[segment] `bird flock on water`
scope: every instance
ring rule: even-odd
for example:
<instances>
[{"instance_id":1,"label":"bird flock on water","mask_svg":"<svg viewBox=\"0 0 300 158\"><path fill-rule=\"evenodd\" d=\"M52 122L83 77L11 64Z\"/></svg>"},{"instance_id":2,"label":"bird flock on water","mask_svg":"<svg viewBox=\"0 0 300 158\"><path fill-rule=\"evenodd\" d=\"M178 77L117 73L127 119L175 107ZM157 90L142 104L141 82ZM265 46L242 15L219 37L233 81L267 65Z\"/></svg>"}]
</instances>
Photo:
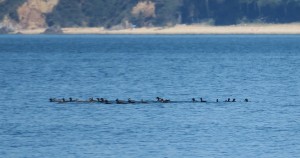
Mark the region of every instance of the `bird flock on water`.
<instances>
[{"instance_id":1,"label":"bird flock on water","mask_svg":"<svg viewBox=\"0 0 300 158\"><path fill-rule=\"evenodd\" d=\"M63 98L59 99L55 98L50 98L49 100L50 102L61 103L94 103L113 104L138 104L157 103L178 103L182 102L201 103L205 103L209 102L205 100L201 97L198 101L196 98L193 98L189 101L172 101L169 99L165 99L160 97L156 97L156 100L152 101L145 100L141 99L140 101L135 101L130 98L129 97L127 101L118 99L114 100L109 100L102 98L97 98L95 99L92 97L87 100L74 99L71 97L67 99ZM236 102L238 101L234 98L229 98L223 101L224 102ZM216 101L209 101L212 102L223 102L218 99L214 100ZM250 101L246 98L247 99L241 100L244 102L248 102Z\"/></svg>"}]
</instances>

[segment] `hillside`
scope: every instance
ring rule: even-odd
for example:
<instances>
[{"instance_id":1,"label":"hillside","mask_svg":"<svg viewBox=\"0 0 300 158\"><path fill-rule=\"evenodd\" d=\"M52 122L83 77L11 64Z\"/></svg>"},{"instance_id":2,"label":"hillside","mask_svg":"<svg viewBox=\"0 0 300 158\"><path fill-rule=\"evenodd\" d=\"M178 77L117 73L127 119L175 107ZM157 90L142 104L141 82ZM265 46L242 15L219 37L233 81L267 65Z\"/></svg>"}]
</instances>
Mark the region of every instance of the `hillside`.
<instances>
[{"instance_id":1,"label":"hillside","mask_svg":"<svg viewBox=\"0 0 300 158\"><path fill-rule=\"evenodd\" d=\"M103 27L113 29L127 28L133 26L137 27L152 26L172 26L176 24L184 24L207 23L213 25L229 25L243 23L287 23L300 21L300 0L236 0L234 1L224 0L137 0L0 0L0 15L1 27L29 29L44 28L49 26L74 27Z\"/></svg>"}]
</instances>

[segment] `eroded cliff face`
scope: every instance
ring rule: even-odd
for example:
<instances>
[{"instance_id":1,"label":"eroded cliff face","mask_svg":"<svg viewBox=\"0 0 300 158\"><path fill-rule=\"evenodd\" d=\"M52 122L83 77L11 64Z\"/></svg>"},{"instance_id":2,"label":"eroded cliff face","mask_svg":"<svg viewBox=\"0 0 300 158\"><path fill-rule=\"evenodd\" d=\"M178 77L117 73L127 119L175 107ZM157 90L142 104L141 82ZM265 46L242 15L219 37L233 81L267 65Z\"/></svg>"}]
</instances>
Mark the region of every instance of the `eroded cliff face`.
<instances>
[{"instance_id":1,"label":"eroded cliff face","mask_svg":"<svg viewBox=\"0 0 300 158\"><path fill-rule=\"evenodd\" d=\"M149 17L153 17L157 16L155 14L155 3L150 1L140 1L142 2L138 2L136 6L133 7L131 14L136 17L141 16L148 18Z\"/></svg>"},{"instance_id":2,"label":"eroded cliff face","mask_svg":"<svg viewBox=\"0 0 300 158\"><path fill-rule=\"evenodd\" d=\"M17 12L18 12L20 28L25 29L29 29L44 28L47 26L46 21L45 13L50 13L53 9L59 2L59 0L27 0L22 6L18 8Z\"/></svg>"}]
</instances>

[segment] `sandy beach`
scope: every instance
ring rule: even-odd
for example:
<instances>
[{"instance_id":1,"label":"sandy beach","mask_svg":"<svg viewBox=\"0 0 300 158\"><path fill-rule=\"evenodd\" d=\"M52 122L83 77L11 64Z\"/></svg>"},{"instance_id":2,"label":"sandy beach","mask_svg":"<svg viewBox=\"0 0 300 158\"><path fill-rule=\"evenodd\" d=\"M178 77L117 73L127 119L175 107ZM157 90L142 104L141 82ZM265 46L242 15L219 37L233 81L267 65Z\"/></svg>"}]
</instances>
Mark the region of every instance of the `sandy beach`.
<instances>
[{"instance_id":1,"label":"sandy beach","mask_svg":"<svg viewBox=\"0 0 300 158\"><path fill-rule=\"evenodd\" d=\"M225 26L218 26L200 25L202 24L196 25L177 25L173 27L160 27L138 28L129 29L115 30L110 30L99 27L91 28L62 28L64 34L300 34L300 23L293 23L289 24L245 24ZM31 34L39 34L43 33L45 29L33 29L31 30L18 30L14 33Z\"/></svg>"}]
</instances>

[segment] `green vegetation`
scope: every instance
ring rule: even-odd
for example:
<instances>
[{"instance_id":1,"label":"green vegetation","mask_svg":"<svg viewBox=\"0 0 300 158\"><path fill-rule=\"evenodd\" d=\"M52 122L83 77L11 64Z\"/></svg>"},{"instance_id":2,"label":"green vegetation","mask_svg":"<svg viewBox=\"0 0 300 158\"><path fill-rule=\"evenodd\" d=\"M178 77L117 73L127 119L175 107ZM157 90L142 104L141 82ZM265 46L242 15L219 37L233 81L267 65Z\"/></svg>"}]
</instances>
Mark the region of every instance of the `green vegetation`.
<instances>
[{"instance_id":1,"label":"green vegetation","mask_svg":"<svg viewBox=\"0 0 300 158\"><path fill-rule=\"evenodd\" d=\"M183 15L183 23L193 23L201 21L204 19L213 19L216 25L221 25L236 24L242 22L257 22L280 23L284 23L291 22L300 21L300 16L299 12L300 8L300 0L238 0L234 1L222 0L183 0L184 5L182 11Z\"/></svg>"},{"instance_id":2,"label":"green vegetation","mask_svg":"<svg viewBox=\"0 0 300 158\"><path fill-rule=\"evenodd\" d=\"M190 24L193 23L206 22L208 21L217 25L227 25L248 22L284 23L300 21L300 0L230 0L151 0L155 2L156 12L156 18L136 17L132 17L131 10L140 0L61 0L60 4L55 8L54 12L48 15L48 22L54 21L56 23L62 26L102 26L109 27L121 23L123 19L127 19L137 26L149 25L149 23L160 26L170 25L180 23Z\"/></svg>"},{"instance_id":3,"label":"green vegetation","mask_svg":"<svg viewBox=\"0 0 300 158\"><path fill-rule=\"evenodd\" d=\"M102 26L109 27L113 25L119 24L125 17L129 15L131 8L138 2L134 0L60 0L60 2L55 8L53 12L47 15L47 22L50 26L53 25L59 25L63 27L74 26Z\"/></svg>"},{"instance_id":4,"label":"green vegetation","mask_svg":"<svg viewBox=\"0 0 300 158\"><path fill-rule=\"evenodd\" d=\"M155 16L147 17L142 15L136 16L132 16L132 8L138 4L138 2L146 1L148 0L60 0L59 4L54 8L53 12L46 15L46 19L49 26L55 25L65 27L84 26L88 26L92 27L97 26L103 26L108 28L122 23L125 21L129 21L133 24L138 26L152 26L150 25L161 26L172 25L180 23L188 24L206 22L217 25L228 25L242 23L260 22L269 23L279 23L300 22L300 0L150 0L155 3ZM17 11L16 13L17 7L21 5L25 0L6 0L0 4L0 19L7 15L16 20L18 20Z\"/></svg>"},{"instance_id":5,"label":"green vegetation","mask_svg":"<svg viewBox=\"0 0 300 158\"><path fill-rule=\"evenodd\" d=\"M181 23L181 10L182 0L156 0L156 6L157 18L154 23L157 25L167 25L172 24Z\"/></svg>"},{"instance_id":6,"label":"green vegetation","mask_svg":"<svg viewBox=\"0 0 300 158\"><path fill-rule=\"evenodd\" d=\"M11 18L17 21L20 19L18 19L17 8L25 2L25 0L6 0L0 3L0 19L3 19L5 15L7 15Z\"/></svg>"}]
</instances>

